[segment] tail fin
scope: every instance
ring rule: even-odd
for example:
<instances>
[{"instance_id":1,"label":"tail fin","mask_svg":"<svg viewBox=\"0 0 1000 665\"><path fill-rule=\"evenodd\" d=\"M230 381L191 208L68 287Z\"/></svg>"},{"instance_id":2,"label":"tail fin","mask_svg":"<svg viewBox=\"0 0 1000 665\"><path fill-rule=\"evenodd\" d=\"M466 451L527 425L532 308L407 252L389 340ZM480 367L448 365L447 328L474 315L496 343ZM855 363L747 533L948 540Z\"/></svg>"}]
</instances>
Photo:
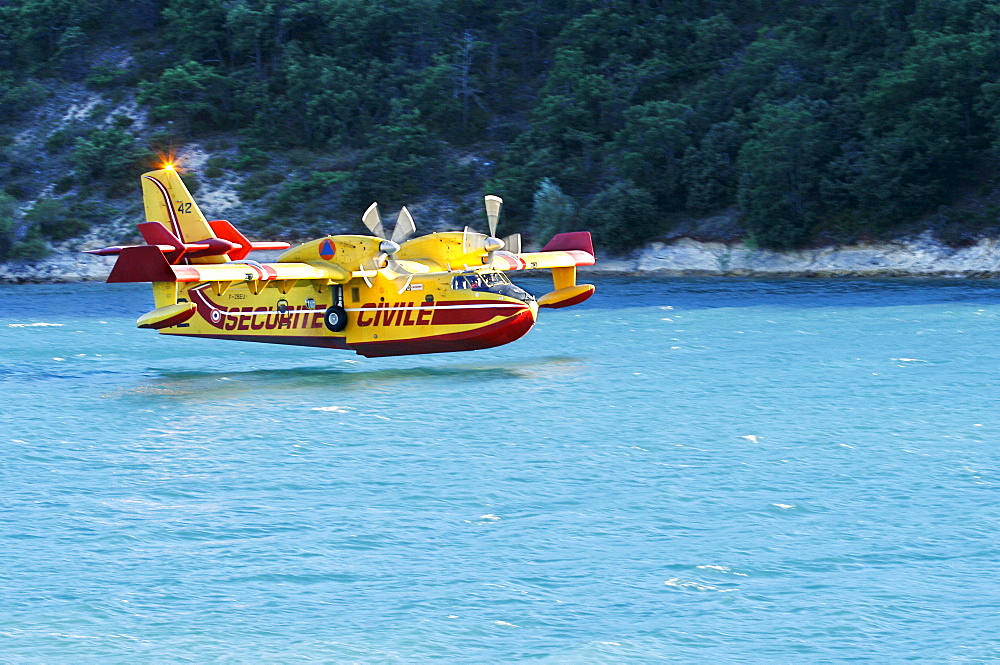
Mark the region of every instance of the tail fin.
<instances>
[{"instance_id":1,"label":"tail fin","mask_svg":"<svg viewBox=\"0 0 1000 665\"><path fill-rule=\"evenodd\" d=\"M223 220L207 221L176 172L170 168L147 173L142 176L143 197L147 221L137 226L146 244L141 246L117 246L85 251L102 256L115 255L120 256L108 281L115 282L152 281L174 281L170 267L179 264L217 264L242 261L252 250L281 250L290 247L287 242L251 242L230 223Z\"/></svg>"},{"instance_id":2,"label":"tail fin","mask_svg":"<svg viewBox=\"0 0 1000 665\"><path fill-rule=\"evenodd\" d=\"M172 168L166 168L161 170L149 172L142 176L142 186L146 220L160 224L182 243L195 243L217 237L210 225L176 171ZM224 255L213 254L189 258L194 263L224 263L229 259Z\"/></svg>"}]
</instances>

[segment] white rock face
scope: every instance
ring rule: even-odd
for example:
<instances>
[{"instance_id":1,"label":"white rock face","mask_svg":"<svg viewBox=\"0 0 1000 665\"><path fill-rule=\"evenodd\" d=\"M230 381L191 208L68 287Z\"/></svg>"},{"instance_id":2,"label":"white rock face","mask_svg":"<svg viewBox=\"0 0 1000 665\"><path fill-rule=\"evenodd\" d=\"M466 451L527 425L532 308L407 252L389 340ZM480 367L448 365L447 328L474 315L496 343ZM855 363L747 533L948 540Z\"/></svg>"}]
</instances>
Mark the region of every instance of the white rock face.
<instances>
[{"instance_id":1,"label":"white rock face","mask_svg":"<svg viewBox=\"0 0 1000 665\"><path fill-rule=\"evenodd\" d=\"M977 277L1000 276L1000 239L983 239L973 246L957 249L945 247L925 235L913 239L882 243L779 252L749 248L745 246L681 239L669 244L657 243L633 252L629 257L599 260L597 265L580 270L589 273L654 273L671 275L796 276L958 276Z\"/></svg>"},{"instance_id":2,"label":"white rock face","mask_svg":"<svg viewBox=\"0 0 1000 665\"><path fill-rule=\"evenodd\" d=\"M110 272L116 257L103 257L79 253L61 253L36 262L13 261L0 264L0 283L37 283L105 280Z\"/></svg>"}]
</instances>

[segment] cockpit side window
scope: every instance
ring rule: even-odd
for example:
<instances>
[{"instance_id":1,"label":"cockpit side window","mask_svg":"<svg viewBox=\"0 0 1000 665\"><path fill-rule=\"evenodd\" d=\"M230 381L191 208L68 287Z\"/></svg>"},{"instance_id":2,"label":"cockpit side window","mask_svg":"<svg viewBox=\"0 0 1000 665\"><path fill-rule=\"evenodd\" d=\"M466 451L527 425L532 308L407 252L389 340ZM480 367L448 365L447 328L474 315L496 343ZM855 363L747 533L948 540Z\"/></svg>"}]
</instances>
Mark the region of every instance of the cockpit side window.
<instances>
[{"instance_id":1,"label":"cockpit side window","mask_svg":"<svg viewBox=\"0 0 1000 665\"><path fill-rule=\"evenodd\" d=\"M483 273L482 277L486 284L491 287L509 283L509 281L503 273L496 272L491 273Z\"/></svg>"},{"instance_id":2,"label":"cockpit side window","mask_svg":"<svg viewBox=\"0 0 1000 665\"><path fill-rule=\"evenodd\" d=\"M489 290L499 286L510 284L509 279L502 272L488 272L484 273L468 273L453 277L452 282L452 290L470 289L475 290Z\"/></svg>"}]
</instances>

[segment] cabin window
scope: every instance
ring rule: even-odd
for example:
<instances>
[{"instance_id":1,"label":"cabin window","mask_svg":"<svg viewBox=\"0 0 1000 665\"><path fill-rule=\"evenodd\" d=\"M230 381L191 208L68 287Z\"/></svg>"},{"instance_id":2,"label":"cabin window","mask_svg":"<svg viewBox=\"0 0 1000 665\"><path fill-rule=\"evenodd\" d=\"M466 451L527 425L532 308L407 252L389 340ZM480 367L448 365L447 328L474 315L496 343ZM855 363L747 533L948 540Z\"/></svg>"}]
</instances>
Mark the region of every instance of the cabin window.
<instances>
[{"instance_id":1,"label":"cabin window","mask_svg":"<svg viewBox=\"0 0 1000 665\"><path fill-rule=\"evenodd\" d=\"M351 295L352 301L356 303L360 301L360 295L359 291L360 291L359 287L351 287Z\"/></svg>"},{"instance_id":2,"label":"cabin window","mask_svg":"<svg viewBox=\"0 0 1000 665\"><path fill-rule=\"evenodd\" d=\"M496 272L492 273L483 273L481 277L488 287L492 287L510 283L506 276L503 273Z\"/></svg>"},{"instance_id":3,"label":"cabin window","mask_svg":"<svg viewBox=\"0 0 1000 665\"><path fill-rule=\"evenodd\" d=\"M452 283L452 290L461 290L469 288L468 279L464 276L461 275L453 277Z\"/></svg>"}]
</instances>

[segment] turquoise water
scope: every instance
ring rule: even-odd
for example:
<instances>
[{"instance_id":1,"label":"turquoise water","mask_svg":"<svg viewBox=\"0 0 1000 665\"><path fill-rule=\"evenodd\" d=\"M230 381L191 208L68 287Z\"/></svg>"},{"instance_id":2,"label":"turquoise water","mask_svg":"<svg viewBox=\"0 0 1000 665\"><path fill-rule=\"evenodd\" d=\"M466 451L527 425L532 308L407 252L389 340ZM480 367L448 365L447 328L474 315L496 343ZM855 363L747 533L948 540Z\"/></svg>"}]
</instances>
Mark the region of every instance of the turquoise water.
<instances>
[{"instance_id":1,"label":"turquoise water","mask_svg":"<svg viewBox=\"0 0 1000 665\"><path fill-rule=\"evenodd\" d=\"M673 280L600 280L595 298L577 308L545 312L528 337L502 348L469 353L368 360L346 352L161 337L132 327L152 301L142 285L0 285L0 443L0 662L503 662L517 659L565 663L876 660L1000 660L1000 448L1000 282ZM543 293L545 281L527 281L528 288Z\"/></svg>"}]
</instances>

